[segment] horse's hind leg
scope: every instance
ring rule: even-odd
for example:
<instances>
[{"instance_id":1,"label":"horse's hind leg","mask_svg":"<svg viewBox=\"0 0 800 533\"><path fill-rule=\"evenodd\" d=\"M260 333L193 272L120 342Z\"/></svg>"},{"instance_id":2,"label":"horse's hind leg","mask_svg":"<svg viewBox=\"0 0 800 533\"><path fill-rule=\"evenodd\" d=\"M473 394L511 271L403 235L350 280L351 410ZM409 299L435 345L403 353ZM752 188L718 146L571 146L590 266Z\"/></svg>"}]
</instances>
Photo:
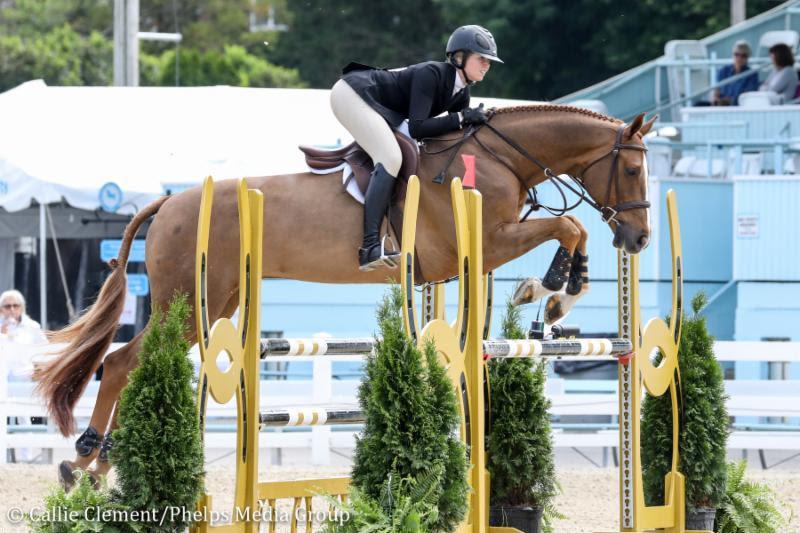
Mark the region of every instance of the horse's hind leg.
<instances>
[{"instance_id":1,"label":"horse's hind leg","mask_svg":"<svg viewBox=\"0 0 800 533\"><path fill-rule=\"evenodd\" d=\"M77 454L74 461L65 460L59 466L59 480L66 490L72 487L75 481L74 470L86 470L93 461L97 458L101 444L115 405L123 388L127 382L127 373L138 364L138 354L144 332L140 332L135 338L119 349L108 355L103 362L103 373L94 409L88 426L77 440L75 446Z\"/></svg>"},{"instance_id":2,"label":"horse's hind leg","mask_svg":"<svg viewBox=\"0 0 800 533\"><path fill-rule=\"evenodd\" d=\"M564 293L558 292L550 296L545 307L545 322L551 324L566 316L573 307L579 298L589 291L588 260L586 245L588 234L581 222L575 216L567 215L580 231L581 237L574 251Z\"/></svg>"},{"instance_id":3,"label":"horse's hind leg","mask_svg":"<svg viewBox=\"0 0 800 533\"><path fill-rule=\"evenodd\" d=\"M112 465L108 460L108 453L113 445L111 438L112 432L118 428L119 400L122 390L128 382L127 377L131 371L135 368L138 363L138 349L137 356L132 365L128 365L124 370L124 383L119 389L114 405L113 417L100 447L99 454L97 455L94 468L89 472L96 484L100 480L101 476L107 475L110 470ZM235 291L226 303L219 314L213 314L213 308L210 318L212 324L218 317L230 317L235 310L238 304L238 291ZM187 338L190 342L194 342L196 336L194 333L194 319L191 317Z\"/></svg>"},{"instance_id":4,"label":"horse's hind leg","mask_svg":"<svg viewBox=\"0 0 800 533\"><path fill-rule=\"evenodd\" d=\"M107 474L111 467L109 459L109 453L113 445L113 441L112 437L113 431L119 427L117 420L119 409L119 399L115 404L112 418L107 431L100 446L98 455L95 461L95 466L88 472L97 487L101 477Z\"/></svg>"}]
</instances>

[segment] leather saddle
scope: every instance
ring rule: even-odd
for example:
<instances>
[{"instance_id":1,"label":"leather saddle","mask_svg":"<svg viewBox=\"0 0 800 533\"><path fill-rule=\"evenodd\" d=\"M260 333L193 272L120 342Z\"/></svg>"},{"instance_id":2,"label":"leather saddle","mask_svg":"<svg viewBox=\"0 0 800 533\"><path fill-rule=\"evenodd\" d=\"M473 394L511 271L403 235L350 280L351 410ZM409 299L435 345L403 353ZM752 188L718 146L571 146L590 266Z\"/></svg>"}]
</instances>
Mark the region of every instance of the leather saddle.
<instances>
[{"instance_id":1,"label":"leather saddle","mask_svg":"<svg viewBox=\"0 0 800 533\"><path fill-rule=\"evenodd\" d=\"M343 184L346 189L350 179L355 179L358 186L362 193L365 195L374 166L371 158L361 146L354 142L346 146L332 150L322 149L300 145L300 149L305 155L306 162L310 168L317 170L328 170L336 167L345 162L349 164L354 174ZM416 142L402 134L395 132L395 137L401 150L403 162L396 183L393 198L393 203L404 200L409 177L418 173L419 154Z\"/></svg>"}]
</instances>

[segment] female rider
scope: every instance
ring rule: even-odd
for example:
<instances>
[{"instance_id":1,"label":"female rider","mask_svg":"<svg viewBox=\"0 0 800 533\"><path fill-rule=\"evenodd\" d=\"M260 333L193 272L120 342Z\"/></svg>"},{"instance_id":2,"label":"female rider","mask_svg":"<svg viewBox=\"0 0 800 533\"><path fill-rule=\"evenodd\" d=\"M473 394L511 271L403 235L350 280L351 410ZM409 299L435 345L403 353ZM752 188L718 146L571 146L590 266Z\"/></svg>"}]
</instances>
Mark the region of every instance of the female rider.
<instances>
[{"instance_id":1,"label":"female rider","mask_svg":"<svg viewBox=\"0 0 800 533\"><path fill-rule=\"evenodd\" d=\"M460 129L465 125L486 123L487 117L483 107L469 108L469 86L483 79L490 67L490 61L502 62L497 55L497 47L491 33L481 26L470 25L457 28L449 38L446 49L446 62L429 61L394 70L379 69L351 62L344 68L342 78L332 87L331 104L335 116L373 160L374 168L365 196L363 244L358 251L360 270L368 271L387 263L380 241L380 227L390 202L395 180L402 163L401 151L393 132L407 119L410 136L416 139L430 138ZM387 257L396 256L398 252L390 252Z\"/></svg>"}]
</instances>

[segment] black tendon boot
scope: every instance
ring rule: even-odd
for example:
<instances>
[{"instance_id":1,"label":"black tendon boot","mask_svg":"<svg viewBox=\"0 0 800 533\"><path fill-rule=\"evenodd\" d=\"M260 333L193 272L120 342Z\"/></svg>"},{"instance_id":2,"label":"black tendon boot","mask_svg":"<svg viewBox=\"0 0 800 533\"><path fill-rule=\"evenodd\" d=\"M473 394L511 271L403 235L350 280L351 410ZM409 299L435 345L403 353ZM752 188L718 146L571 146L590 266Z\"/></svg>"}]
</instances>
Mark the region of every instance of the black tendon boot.
<instances>
[{"instance_id":1,"label":"black tendon boot","mask_svg":"<svg viewBox=\"0 0 800 533\"><path fill-rule=\"evenodd\" d=\"M380 162L373 171L365 197L364 214L364 233L362 246L359 250L359 263L361 271L370 271L382 265L396 267L399 254L397 251L387 251L383 249L380 237L380 230L383 219L388 209L395 183L396 178L388 173Z\"/></svg>"},{"instance_id":2,"label":"black tendon boot","mask_svg":"<svg viewBox=\"0 0 800 533\"><path fill-rule=\"evenodd\" d=\"M569 275L573 260L572 256L565 247L560 246L557 251L546 274L542 284L547 289L553 291L560 291L568 280Z\"/></svg>"},{"instance_id":3,"label":"black tendon boot","mask_svg":"<svg viewBox=\"0 0 800 533\"><path fill-rule=\"evenodd\" d=\"M113 440L111 431L106 433L100 446L100 451L97 460L99 462L108 462L109 458L109 453L113 445Z\"/></svg>"},{"instance_id":4,"label":"black tendon boot","mask_svg":"<svg viewBox=\"0 0 800 533\"><path fill-rule=\"evenodd\" d=\"M576 250L574 254L572 264L566 289L566 293L570 295L577 295L580 293L584 286L588 286L589 282L588 273L588 255L583 255L580 251Z\"/></svg>"}]
</instances>

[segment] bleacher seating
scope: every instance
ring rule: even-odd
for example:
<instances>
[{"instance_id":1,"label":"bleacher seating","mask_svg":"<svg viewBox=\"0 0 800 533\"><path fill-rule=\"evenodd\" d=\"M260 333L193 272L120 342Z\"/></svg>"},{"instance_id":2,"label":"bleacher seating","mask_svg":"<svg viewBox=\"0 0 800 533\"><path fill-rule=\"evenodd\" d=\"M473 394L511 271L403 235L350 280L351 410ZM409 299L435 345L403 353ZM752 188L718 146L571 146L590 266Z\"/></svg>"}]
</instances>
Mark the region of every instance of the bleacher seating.
<instances>
[{"instance_id":1,"label":"bleacher seating","mask_svg":"<svg viewBox=\"0 0 800 533\"><path fill-rule=\"evenodd\" d=\"M787 45L792 51L796 51L800 42L800 35L797 31L791 30L776 30L765 32L760 38L756 52L756 56L761 57L767 57L769 48L770 48L776 44L782 43Z\"/></svg>"},{"instance_id":2,"label":"bleacher seating","mask_svg":"<svg viewBox=\"0 0 800 533\"><path fill-rule=\"evenodd\" d=\"M667 73L670 103L676 103L683 98L687 98L704 89L710 87L710 77L705 66L692 66L687 67L679 66L667 66ZM708 60L708 55L707 47L703 42L695 40L671 40L665 44L664 53L666 60ZM687 81L687 72L689 77Z\"/></svg>"},{"instance_id":3,"label":"bleacher seating","mask_svg":"<svg viewBox=\"0 0 800 533\"><path fill-rule=\"evenodd\" d=\"M772 106L782 104L782 97L773 91L753 91L742 93L739 97L739 107L755 108Z\"/></svg>"}]
</instances>

